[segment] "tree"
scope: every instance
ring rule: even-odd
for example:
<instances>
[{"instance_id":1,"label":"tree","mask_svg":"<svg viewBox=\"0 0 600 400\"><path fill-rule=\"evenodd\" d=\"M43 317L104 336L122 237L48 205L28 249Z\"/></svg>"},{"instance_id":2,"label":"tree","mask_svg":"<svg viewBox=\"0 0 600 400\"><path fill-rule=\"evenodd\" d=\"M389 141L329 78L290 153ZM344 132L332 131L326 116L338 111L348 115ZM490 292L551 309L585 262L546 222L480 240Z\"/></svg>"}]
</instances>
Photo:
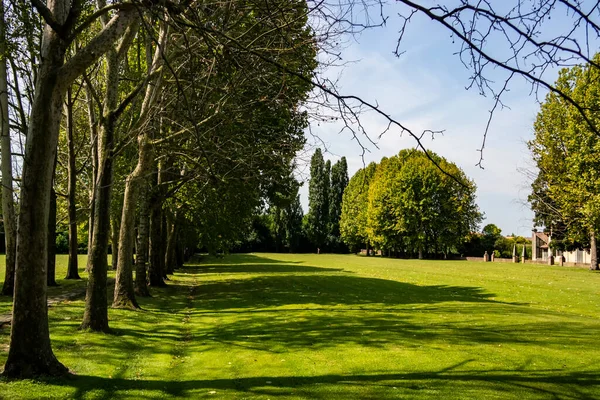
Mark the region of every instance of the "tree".
<instances>
[{"instance_id":1,"label":"tree","mask_svg":"<svg viewBox=\"0 0 600 400\"><path fill-rule=\"evenodd\" d=\"M331 182L329 194L329 244L332 251L342 251L342 243L340 235L340 221L342 210L343 193L348 184L349 179L348 175L346 158L342 157L339 161L334 164L331 170Z\"/></svg>"},{"instance_id":2,"label":"tree","mask_svg":"<svg viewBox=\"0 0 600 400\"><path fill-rule=\"evenodd\" d=\"M324 161L320 148L317 148L311 159L310 177L309 186L309 210L307 216L307 231L312 244L318 249L323 249L327 244L327 239L329 219L329 192L330 178L329 180L330 169Z\"/></svg>"},{"instance_id":3,"label":"tree","mask_svg":"<svg viewBox=\"0 0 600 400\"><path fill-rule=\"evenodd\" d=\"M65 40L80 28L77 24L81 22L81 7L66 0L52 0L45 4L36 2L36 7L46 22L42 41L41 56L29 122L23 167L17 238L17 251L13 313L10 348L3 375L14 377L29 377L39 375L56 375L65 373L67 369L57 360L52 351L50 342L46 298L47 230L38 228L40 221L48 221L54 164L63 102L68 87L80 75L121 36L137 16L137 12L132 6L119 11L99 34L65 63L65 54L72 40Z\"/></svg>"},{"instance_id":4,"label":"tree","mask_svg":"<svg viewBox=\"0 0 600 400\"><path fill-rule=\"evenodd\" d=\"M382 160L369 187L367 231L370 240L386 251L402 252L406 254L418 254L419 258L423 258L425 252L435 255L442 253L446 255L462 243L464 237L476 227L482 217L475 203L475 186L457 166L434 153L429 154L447 174L442 173L428 158L423 152L414 149L401 151L398 156Z\"/></svg>"},{"instance_id":5,"label":"tree","mask_svg":"<svg viewBox=\"0 0 600 400\"><path fill-rule=\"evenodd\" d=\"M534 125L535 138L528 144L539 171L538 175L532 184L531 204L536 214L536 222L544 225L554 233L556 227L556 244L551 243L552 247L569 248L569 243L581 242L582 237L589 237L591 256L591 269L598 269L596 237L600 229L600 180L596 174L599 169L600 143L597 135L590 127L588 121L597 125L600 121L595 111L600 103L600 70L589 65L562 70L555 85L585 108L583 115L578 109L563 98L553 93L549 93L539 112ZM595 63L600 62L600 54L592 58Z\"/></svg>"},{"instance_id":6,"label":"tree","mask_svg":"<svg viewBox=\"0 0 600 400\"><path fill-rule=\"evenodd\" d=\"M369 253L369 240L367 232L368 193L369 191L369 186L377 168L377 164L373 162L366 167L357 171L353 176L344 190L340 218L340 231L341 237L345 244L353 251L359 250L361 245L365 245L367 250L367 256Z\"/></svg>"}]
</instances>

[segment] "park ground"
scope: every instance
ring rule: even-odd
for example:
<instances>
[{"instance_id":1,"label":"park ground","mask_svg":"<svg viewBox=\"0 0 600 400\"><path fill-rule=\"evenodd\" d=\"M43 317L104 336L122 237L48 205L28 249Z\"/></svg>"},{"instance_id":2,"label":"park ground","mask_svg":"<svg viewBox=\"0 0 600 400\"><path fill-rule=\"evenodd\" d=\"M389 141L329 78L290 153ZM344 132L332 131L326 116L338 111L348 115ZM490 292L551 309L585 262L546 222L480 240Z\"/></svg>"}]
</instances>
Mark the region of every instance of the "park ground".
<instances>
[{"instance_id":1,"label":"park ground","mask_svg":"<svg viewBox=\"0 0 600 400\"><path fill-rule=\"evenodd\" d=\"M587 399L600 398L599 302L600 274L577 268L456 261L425 261L370 258L348 255L245 254L222 258L200 257L174 275L165 289L153 289L154 298L140 299L143 311L109 310L112 335L78 331L84 305L82 296L65 301L64 293L78 293L86 283L59 281L60 287L50 288L49 299L57 299L49 309L51 335L55 354L73 372L69 378L38 381L0 381L0 398L151 399L187 398L252 399ZM9 329L0 328L0 364L4 364L8 351ZM0 315L10 312L10 299L0 296ZM65 276L66 256L58 258L58 277Z\"/></svg>"}]
</instances>

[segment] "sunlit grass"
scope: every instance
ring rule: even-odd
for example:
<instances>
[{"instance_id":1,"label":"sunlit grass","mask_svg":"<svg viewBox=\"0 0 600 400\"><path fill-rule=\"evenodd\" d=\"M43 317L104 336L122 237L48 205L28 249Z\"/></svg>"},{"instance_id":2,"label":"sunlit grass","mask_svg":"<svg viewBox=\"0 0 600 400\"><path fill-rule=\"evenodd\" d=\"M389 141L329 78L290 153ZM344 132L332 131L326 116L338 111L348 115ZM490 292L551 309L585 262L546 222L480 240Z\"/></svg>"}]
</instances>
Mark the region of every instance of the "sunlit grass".
<instances>
[{"instance_id":1,"label":"sunlit grass","mask_svg":"<svg viewBox=\"0 0 600 400\"><path fill-rule=\"evenodd\" d=\"M83 313L83 299L62 303L50 308L51 334L56 355L75 374L70 379L0 383L0 398L264 398L354 399L409 398L519 399L538 398L600 398L600 352L596 346L600 323L597 301L600 275L583 269L514 264L400 260L334 255L253 254L229 256L223 259L205 258L175 274L165 289L151 289L154 297L140 300L144 311L109 310L113 334L82 333L77 330ZM0 364L7 358L8 329L0 329ZM10 308L8 298L0 298L1 309Z\"/></svg>"}]
</instances>

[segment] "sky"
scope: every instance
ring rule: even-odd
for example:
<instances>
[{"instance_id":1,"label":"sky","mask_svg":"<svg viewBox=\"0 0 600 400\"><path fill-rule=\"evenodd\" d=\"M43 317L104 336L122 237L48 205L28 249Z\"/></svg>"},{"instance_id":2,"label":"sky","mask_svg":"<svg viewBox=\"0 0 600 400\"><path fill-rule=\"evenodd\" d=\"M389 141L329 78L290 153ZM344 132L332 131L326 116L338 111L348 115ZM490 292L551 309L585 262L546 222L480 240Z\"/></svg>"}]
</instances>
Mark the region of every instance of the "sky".
<instances>
[{"instance_id":1,"label":"sky","mask_svg":"<svg viewBox=\"0 0 600 400\"><path fill-rule=\"evenodd\" d=\"M467 90L470 74L455 53L459 50L458 44L453 42L448 32L423 18L415 18L409 25L401 47L405 52L399 58L394 55L400 22L390 11L391 17L385 27L369 30L354 38L350 38L342 53L343 60L352 61L342 68L331 68L325 73L332 78L339 77L338 90L343 94L357 95L370 102L379 104L380 108L415 132L421 132L426 129L443 130L444 134L424 139L423 143L429 149L457 164L477 185L477 203L485 218L481 227L491 222L501 228L503 234L531 235L533 213L527 202L531 177L526 171L536 172L526 143L533 138L533 124L545 93L531 94L531 85L522 80L514 80L502 100L508 108L496 111L488 134L481 167L476 165L479 161L481 145L490 110L494 104L493 98L480 95L476 88ZM412 138L393 131L387 132L378 140L378 135L385 129L386 123L371 112L361 116L361 122L377 146L370 144L363 158L361 146L354 140L349 132L340 132L342 126L339 122L327 123L312 121L307 149L300 159L299 176L306 181L300 191L304 211L308 211L308 161L316 146L326 149L325 158L334 162L342 156L347 158L350 176L371 161L379 162L382 157L396 155L401 149L415 147L416 143ZM503 83L505 75L502 71L490 70L489 75L497 83ZM557 29L568 27L567 19L554 18L553 23ZM553 82L557 76L558 70L548 70L545 77Z\"/></svg>"}]
</instances>

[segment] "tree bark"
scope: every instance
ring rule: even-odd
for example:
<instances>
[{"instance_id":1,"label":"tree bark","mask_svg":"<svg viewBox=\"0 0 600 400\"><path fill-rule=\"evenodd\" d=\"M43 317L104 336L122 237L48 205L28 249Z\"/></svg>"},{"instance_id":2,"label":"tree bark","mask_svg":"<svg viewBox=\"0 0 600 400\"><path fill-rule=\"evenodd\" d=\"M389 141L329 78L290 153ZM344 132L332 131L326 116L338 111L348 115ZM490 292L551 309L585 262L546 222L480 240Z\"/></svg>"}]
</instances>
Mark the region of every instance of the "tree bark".
<instances>
[{"instance_id":1,"label":"tree bark","mask_svg":"<svg viewBox=\"0 0 600 400\"><path fill-rule=\"evenodd\" d=\"M47 270L47 286L58 286L56 279L56 233L57 201L57 197L55 189L51 188L49 216L48 223L48 247Z\"/></svg>"},{"instance_id":2,"label":"tree bark","mask_svg":"<svg viewBox=\"0 0 600 400\"><path fill-rule=\"evenodd\" d=\"M165 268L167 274L173 274L176 266L176 255L175 251L176 247L177 234L176 215L174 217L167 213L166 219L167 223L167 238L165 256Z\"/></svg>"},{"instance_id":3,"label":"tree bark","mask_svg":"<svg viewBox=\"0 0 600 400\"><path fill-rule=\"evenodd\" d=\"M0 147L1 160L0 168L2 175L2 215L4 223L6 252L5 271L5 278L1 293L9 296L13 296L15 273L17 228L13 192L12 165L11 146L8 107L7 80L7 61L6 30L4 14L4 3L0 0L0 111L1 124Z\"/></svg>"},{"instance_id":4,"label":"tree bark","mask_svg":"<svg viewBox=\"0 0 600 400\"><path fill-rule=\"evenodd\" d=\"M597 253L597 243L595 235L595 232L591 232L590 239L590 270L599 270L598 260Z\"/></svg>"},{"instance_id":5,"label":"tree bark","mask_svg":"<svg viewBox=\"0 0 600 400\"><path fill-rule=\"evenodd\" d=\"M98 181L96 183L94 211L94 227L92 235L90 269L86 295L86 303L83 321L80 328L104 332L108 332L107 277L108 264L107 262L108 244L110 229L110 205L112 190L113 158L109 153L112 149L114 137L114 122L109 114L102 124L100 133Z\"/></svg>"},{"instance_id":6,"label":"tree bark","mask_svg":"<svg viewBox=\"0 0 600 400\"><path fill-rule=\"evenodd\" d=\"M81 279L78 272L78 249L77 226L76 195L76 157L74 145L74 137L73 102L71 88L67 90L67 102L66 111L67 120L66 126L68 158L68 166L67 170L68 178L68 208L69 230L69 254L67 274L65 279Z\"/></svg>"},{"instance_id":7,"label":"tree bark","mask_svg":"<svg viewBox=\"0 0 600 400\"><path fill-rule=\"evenodd\" d=\"M88 236L87 255L86 272L89 273L91 269L92 251L92 241L94 228L95 210L95 194L98 172L98 138L97 125L94 107L94 101L89 84L86 84L87 103L90 132L90 138L92 166L92 178L90 194L90 202L88 224Z\"/></svg>"},{"instance_id":8,"label":"tree bark","mask_svg":"<svg viewBox=\"0 0 600 400\"><path fill-rule=\"evenodd\" d=\"M120 249L119 240L119 232L120 230L118 217L115 212L112 217L111 226L111 262L112 270L117 270L119 257L119 247Z\"/></svg>"}]
</instances>

